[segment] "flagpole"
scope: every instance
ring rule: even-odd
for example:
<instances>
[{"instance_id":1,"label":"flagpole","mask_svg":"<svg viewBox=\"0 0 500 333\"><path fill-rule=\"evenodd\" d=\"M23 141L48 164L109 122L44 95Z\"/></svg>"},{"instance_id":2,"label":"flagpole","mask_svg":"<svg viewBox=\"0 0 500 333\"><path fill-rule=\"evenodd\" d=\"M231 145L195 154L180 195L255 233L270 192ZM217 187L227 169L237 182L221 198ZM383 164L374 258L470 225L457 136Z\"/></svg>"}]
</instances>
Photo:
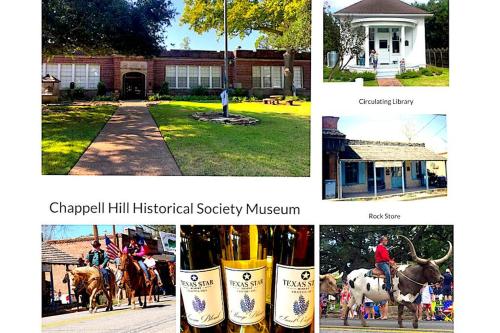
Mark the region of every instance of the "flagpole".
<instances>
[{"instance_id":1,"label":"flagpole","mask_svg":"<svg viewBox=\"0 0 500 333\"><path fill-rule=\"evenodd\" d=\"M224 85L223 87L226 94L228 94L228 86L229 88L228 81L228 35L227 12L227 0L223 0L224 2L224 37ZM227 102L223 107L223 116L227 118L229 114L229 99L227 95L227 101Z\"/></svg>"}]
</instances>

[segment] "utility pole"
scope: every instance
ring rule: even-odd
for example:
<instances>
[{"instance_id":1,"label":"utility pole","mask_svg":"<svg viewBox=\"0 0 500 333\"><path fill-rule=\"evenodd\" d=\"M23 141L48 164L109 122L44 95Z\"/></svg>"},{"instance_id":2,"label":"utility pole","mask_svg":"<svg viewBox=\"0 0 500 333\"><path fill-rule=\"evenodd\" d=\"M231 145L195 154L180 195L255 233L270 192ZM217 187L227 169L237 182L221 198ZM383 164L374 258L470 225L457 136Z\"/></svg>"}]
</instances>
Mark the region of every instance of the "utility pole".
<instances>
[{"instance_id":1,"label":"utility pole","mask_svg":"<svg viewBox=\"0 0 500 333\"><path fill-rule=\"evenodd\" d=\"M224 51L224 62L223 85L224 90L222 94L223 112L223 116L227 118L229 115L229 101L228 90L229 86L228 81L228 37L227 14L227 0L223 0L224 2L224 42L225 46Z\"/></svg>"}]
</instances>

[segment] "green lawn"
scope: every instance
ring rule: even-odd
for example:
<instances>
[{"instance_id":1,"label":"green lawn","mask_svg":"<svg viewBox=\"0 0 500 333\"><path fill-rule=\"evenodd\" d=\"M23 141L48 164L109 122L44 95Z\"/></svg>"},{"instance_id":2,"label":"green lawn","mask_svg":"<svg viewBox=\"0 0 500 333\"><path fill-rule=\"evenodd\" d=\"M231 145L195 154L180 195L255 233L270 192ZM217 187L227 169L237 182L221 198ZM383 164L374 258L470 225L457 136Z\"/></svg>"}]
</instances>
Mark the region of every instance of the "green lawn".
<instances>
[{"instance_id":1,"label":"green lawn","mask_svg":"<svg viewBox=\"0 0 500 333\"><path fill-rule=\"evenodd\" d=\"M115 111L117 107L109 105L102 105L100 106L74 106L52 107L47 111L42 111L42 174L47 175L56 175L67 174L76 163L80 157L104 126Z\"/></svg>"},{"instance_id":2,"label":"green lawn","mask_svg":"<svg viewBox=\"0 0 500 333\"><path fill-rule=\"evenodd\" d=\"M422 75L421 77L408 79L398 79L404 86L449 86L449 68L442 68L444 74L436 76L426 76Z\"/></svg>"},{"instance_id":3,"label":"green lawn","mask_svg":"<svg viewBox=\"0 0 500 333\"><path fill-rule=\"evenodd\" d=\"M238 103L230 103L230 112L250 116L261 120L258 125L248 126L222 125L194 120L191 116L193 112L221 111L221 104L210 102L166 102L151 107L150 111L181 170L184 175L248 176L309 176L310 158L310 102L297 102L298 106L266 105L258 102Z\"/></svg>"},{"instance_id":4,"label":"green lawn","mask_svg":"<svg viewBox=\"0 0 500 333\"><path fill-rule=\"evenodd\" d=\"M376 80L371 80L369 81L364 81L364 86L367 87L376 87L374 86L378 87L379 85L378 86L378 81Z\"/></svg>"}]
</instances>

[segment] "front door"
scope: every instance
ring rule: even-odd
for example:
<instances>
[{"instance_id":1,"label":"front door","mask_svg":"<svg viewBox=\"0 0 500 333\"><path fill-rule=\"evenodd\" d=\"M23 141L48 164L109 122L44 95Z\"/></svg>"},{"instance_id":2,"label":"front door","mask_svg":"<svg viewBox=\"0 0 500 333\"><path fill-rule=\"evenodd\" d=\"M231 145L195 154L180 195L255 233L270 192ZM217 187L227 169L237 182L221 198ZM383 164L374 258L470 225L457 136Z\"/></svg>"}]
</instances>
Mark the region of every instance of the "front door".
<instances>
[{"instance_id":1,"label":"front door","mask_svg":"<svg viewBox=\"0 0 500 333\"><path fill-rule=\"evenodd\" d=\"M123 99L145 99L145 75L141 73L137 72L133 72L124 74L123 79Z\"/></svg>"},{"instance_id":2,"label":"front door","mask_svg":"<svg viewBox=\"0 0 500 333\"><path fill-rule=\"evenodd\" d=\"M391 167L391 188L402 188L402 167Z\"/></svg>"},{"instance_id":3,"label":"front door","mask_svg":"<svg viewBox=\"0 0 500 333\"><path fill-rule=\"evenodd\" d=\"M386 65L390 64L390 47L391 37L389 28L378 28L377 31L377 47L378 59L379 59L378 63L381 65Z\"/></svg>"}]
</instances>

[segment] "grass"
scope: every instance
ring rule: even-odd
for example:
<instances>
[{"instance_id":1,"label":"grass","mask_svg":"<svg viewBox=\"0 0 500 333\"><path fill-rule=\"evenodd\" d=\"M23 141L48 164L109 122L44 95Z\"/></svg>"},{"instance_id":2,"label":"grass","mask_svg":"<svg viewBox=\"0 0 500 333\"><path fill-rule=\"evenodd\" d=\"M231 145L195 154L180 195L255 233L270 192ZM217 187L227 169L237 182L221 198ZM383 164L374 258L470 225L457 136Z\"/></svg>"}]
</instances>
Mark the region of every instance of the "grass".
<instances>
[{"instance_id":1,"label":"grass","mask_svg":"<svg viewBox=\"0 0 500 333\"><path fill-rule=\"evenodd\" d=\"M449 86L449 68L442 68L443 74L436 76L425 76L423 75L417 78L403 79L398 80L405 86Z\"/></svg>"},{"instance_id":2,"label":"grass","mask_svg":"<svg viewBox=\"0 0 500 333\"><path fill-rule=\"evenodd\" d=\"M104 126L115 111L117 107L109 105L102 105L98 106L72 106L50 107L48 111L43 111L42 116L42 174L47 175L58 175L67 174L76 163L80 157Z\"/></svg>"},{"instance_id":3,"label":"grass","mask_svg":"<svg viewBox=\"0 0 500 333\"><path fill-rule=\"evenodd\" d=\"M379 84L378 86L378 81L376 80L371 80L369 81L364 81L364 86L367 87L372 87L377 86L378 88Z\"/></svg>"},{"instance_id":4,"label":"grass","mask_svg":"<svg viewBox=\"0 0 500 333\"><path fill-rule=\"evenodd\" d=\"M297 106L273 105L265 105L261 103L230 103L230 112L253 117L260 120L259 124L251 126L223 125L213 123L196 121L191 116L193 112L221 111L221 103L207 102L165 102L151 107L150 111L181 170L184 175L245 176L309 176L310 158L310 102L297 102Z\"/></svg>"}]
</instances>

